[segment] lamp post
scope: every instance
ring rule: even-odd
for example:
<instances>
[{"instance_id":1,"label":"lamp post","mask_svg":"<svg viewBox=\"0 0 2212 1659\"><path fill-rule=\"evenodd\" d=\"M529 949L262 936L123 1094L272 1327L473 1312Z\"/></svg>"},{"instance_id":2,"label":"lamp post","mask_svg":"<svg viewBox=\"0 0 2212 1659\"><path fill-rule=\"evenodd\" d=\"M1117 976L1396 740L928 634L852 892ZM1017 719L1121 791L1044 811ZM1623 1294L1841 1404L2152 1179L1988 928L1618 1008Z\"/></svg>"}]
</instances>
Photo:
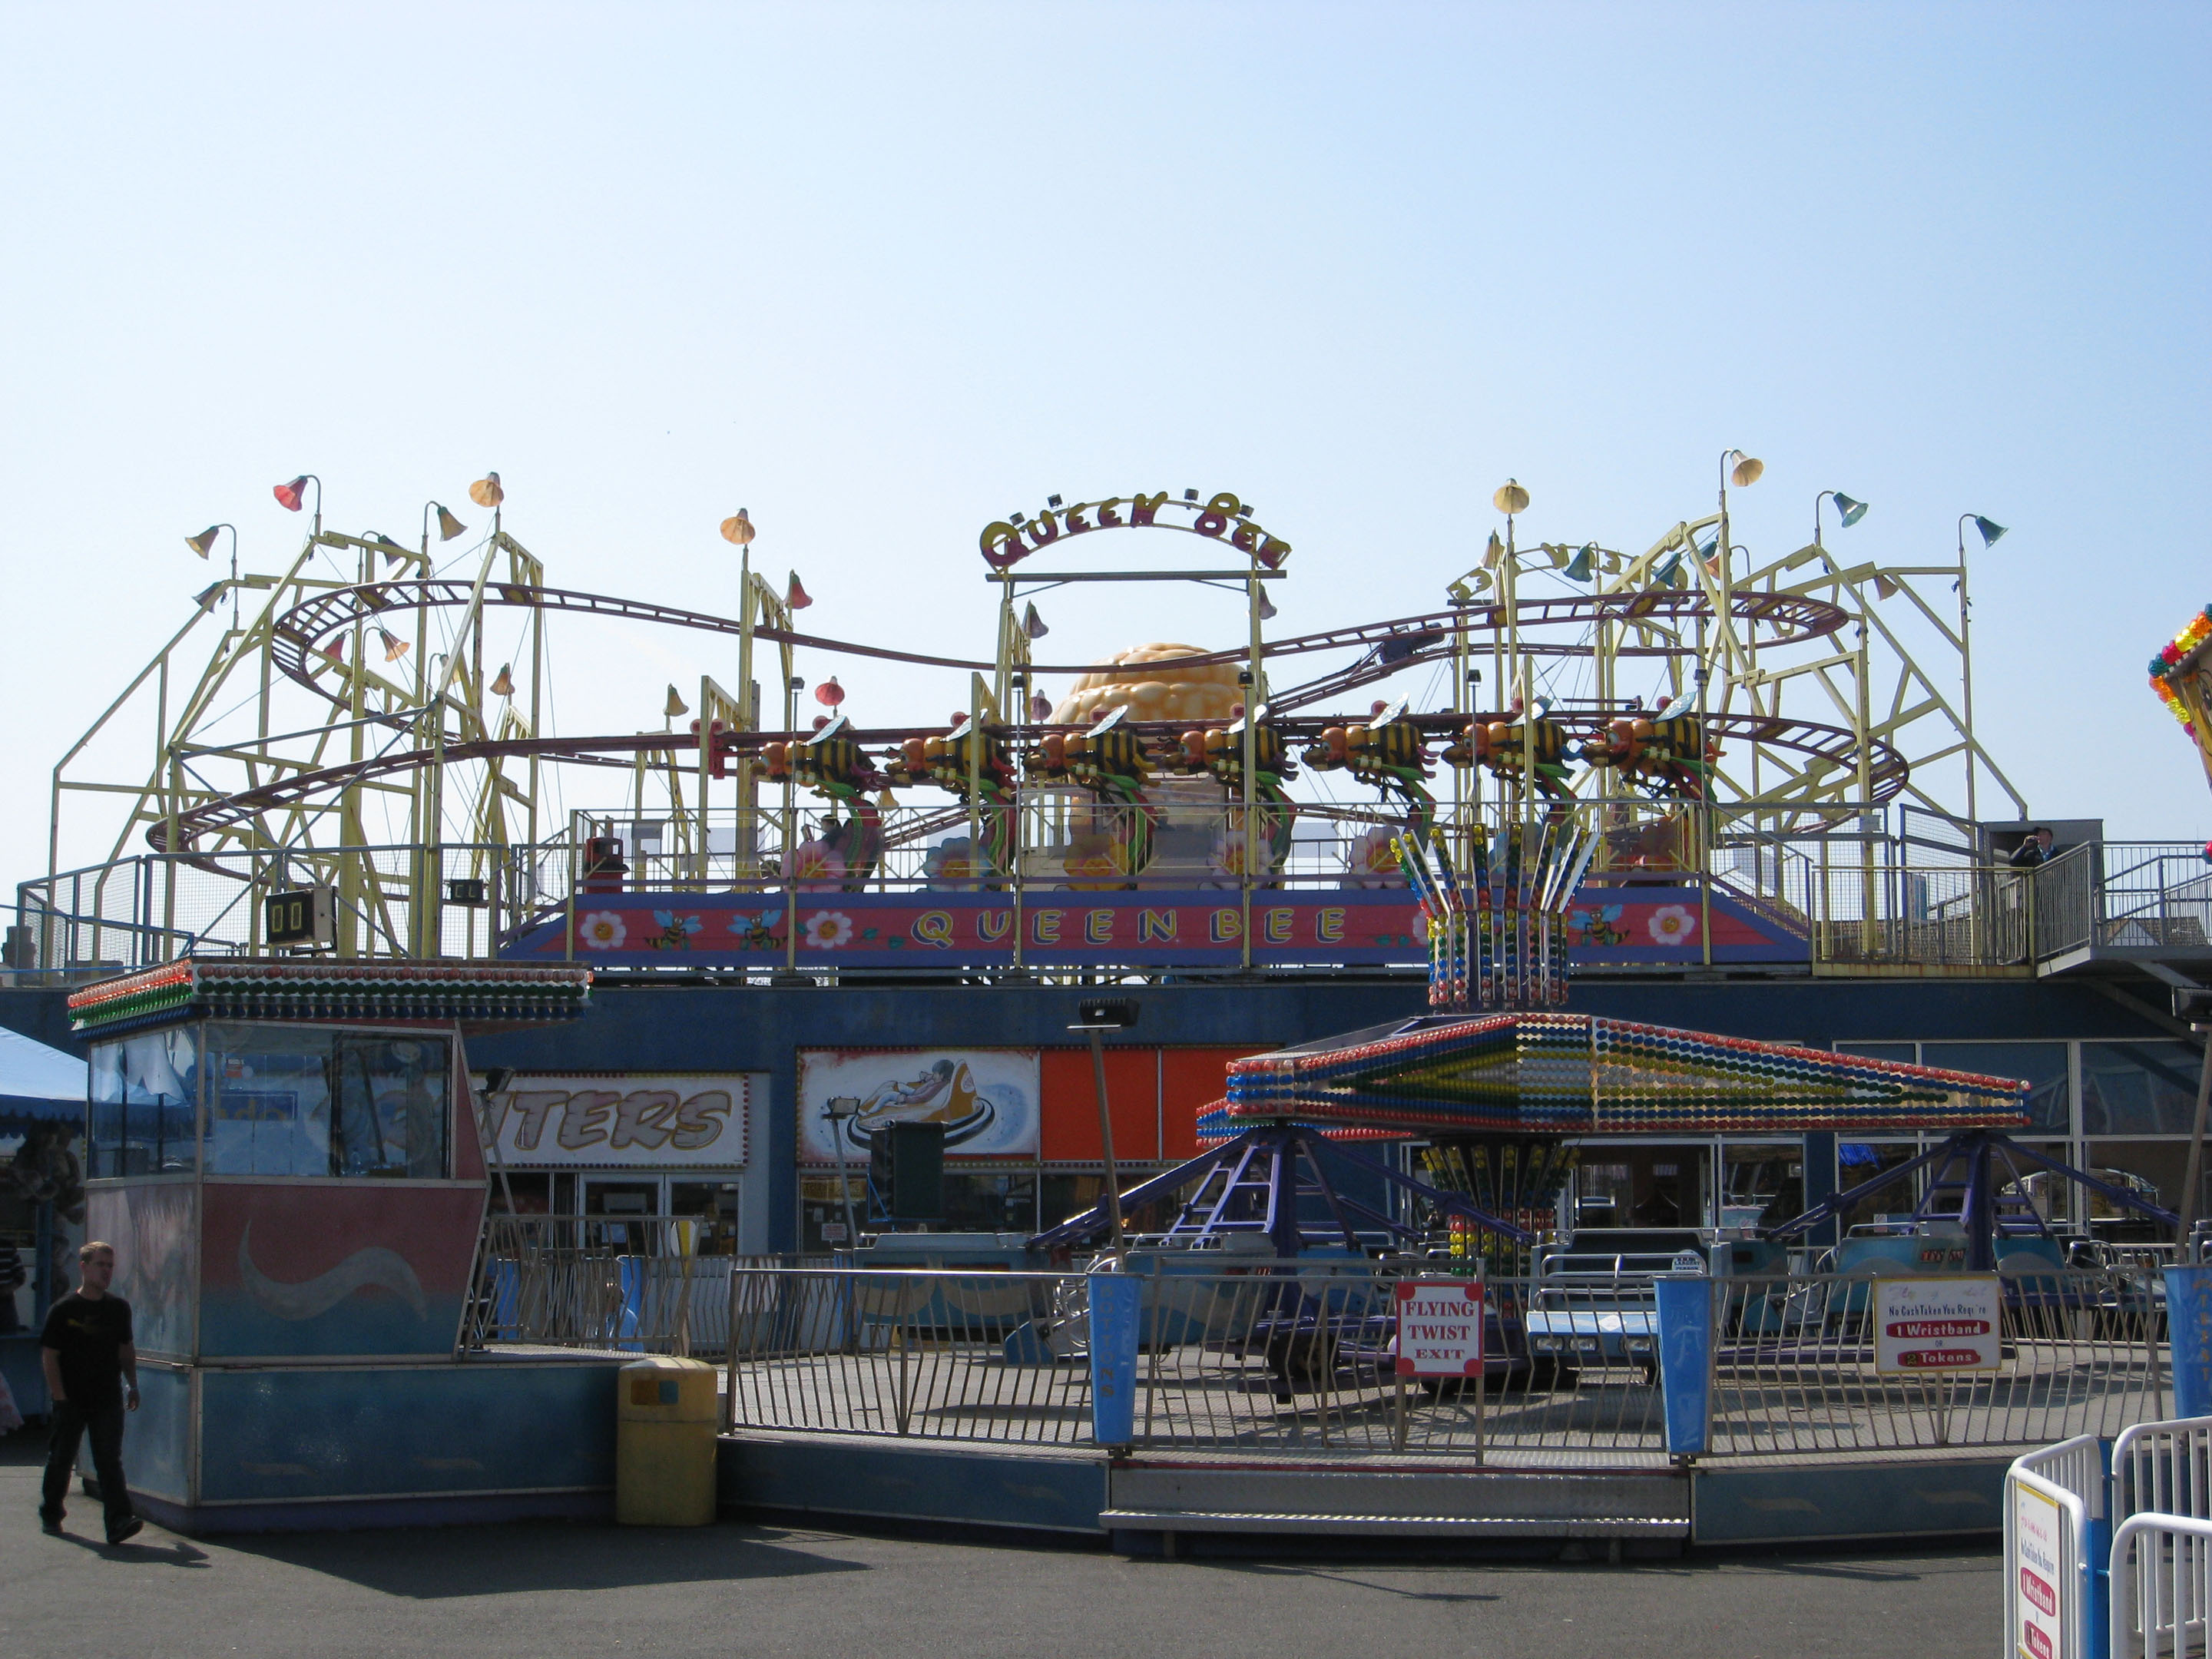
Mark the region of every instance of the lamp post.
<instances>
[{"instance_id":1,"label":"lamp post","mask_svg":"<svg viewBox=\"0 0 2212 1659\"><path fill-rule=\"evenodd\" d=\"M861 1102L854 1097L836 1097L826 1100L823 1115L830 1124L845 1229L845 1245L848 1251L857 1249L858 1242L844 1153L847 1126L860 1111Z\"/></svg>"},{"instance_id":2,"label":"lamp post","mask_svg":"<svg viewBox=\"0 0 2212 1659\"><path fill-rule=\"evenodd\" d=\"M1103 1203L1109 1225L1111 1252L1118 1261L1124 1250L1124 1230L1103 1058L1103 1039L1104 1032L1129 1029L1137 1022L1138 1008L1134 1002L1114 1000L1087 1000L1079 1002L1077 1019L1067 1030L1087 1035L1091 1053L1104 1173Z\"/></svg>"},{"instance_id":3,"label":"lamp post","mask_svg":"<svg viewBox=\"0 0 2212 1659\"><path fill-rule=\"evenodd\" d=\"M208 558L221 531L229 530L231 533L231 547L229 581L234 605L234 632L240 626L238 594L239 563L238 540L235 526L226 521L210 526L198 535L185 538L186 544L203 561Z\"/></svg>"},{"instance_id":4,"label":"lamp post","mask_svg":"<svg viewBox=\"0 0 2212 1659\"><path fill-rule=\"evenodd\" d=\"M1964 534L1967 522L1974 523L1985 550L2007 533L2007 529L1980 514L1961 514L1957 525L1959 635L1962 668L1962 712L1967 742L1967 814L1970 823L1978 826L1976 791L1978 751L1973 725L1970 635L1970 605L1967 586L1967 568Z\"/></svg>"},{"instance_id":5,"label":"lamp post","mask_svg":"<svg viewBox=\"0 0 2212 1659\"><path fill-rule=\"evenodd\" d=\"M1733 624L1733 544L1727 492L1731 483L1740 489L1750 487L1764 475L1764 462L1733 447L1723 452L1719 459L1717 535L1715 544L1719 570L1705 574L1717 584L1719 599L1715 623L1717 647L1725 654ZM1710 791L1698 805L1694 819L1700 826L1698 850L1702 962L1709 968L1712 962L1710 850L1713 830ZM1697 690L1700 731L1709 730L1711 673L1701 643ZM1745 665L1728 664L1726 669L1740 672ZM1698 557L1693 538L1690 557Z\"/></svg>"}]
</instances>

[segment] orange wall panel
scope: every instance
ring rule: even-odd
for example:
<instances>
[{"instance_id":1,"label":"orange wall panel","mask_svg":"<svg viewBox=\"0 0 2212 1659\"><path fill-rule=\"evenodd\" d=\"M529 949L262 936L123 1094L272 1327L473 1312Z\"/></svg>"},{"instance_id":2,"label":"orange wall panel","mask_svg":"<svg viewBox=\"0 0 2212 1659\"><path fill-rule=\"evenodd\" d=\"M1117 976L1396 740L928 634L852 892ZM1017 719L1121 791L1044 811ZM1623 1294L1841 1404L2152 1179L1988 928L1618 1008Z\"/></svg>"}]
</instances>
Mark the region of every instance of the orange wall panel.
<instances>
[{"instance_id":1,"label":"orange wall panel","mask_svg":"<svg viewBox=\"0 0 2212 1659\"><path fill-rule=\"evenodd\" d=\"M1216 1048L1171 1048L1162 1051L1161 1095L1164 1158L1171 1164L1195 1157L1200 1151L1194 1127L1197 1112L1224 1097L1227 1091L1226 1069L1230 1060L1271 1050L1249 1047Z\"/></svg>"},{"instance_id":2,"label":"orange wall panel","mask_svg":"<svg viewBox=\"0 0 2212 1659\"><path fill-rule=\"evenodd\" d=\"M1047 1048L1041 1053L1042 1156L1045 1160L1096 1161L1103 1158L1091 1056L1088 1048ZM1105 1066L1117 1164L1150 1164L1159 1158L1158 1050L1108 1048Z\"/></svg>"}]
</instances>

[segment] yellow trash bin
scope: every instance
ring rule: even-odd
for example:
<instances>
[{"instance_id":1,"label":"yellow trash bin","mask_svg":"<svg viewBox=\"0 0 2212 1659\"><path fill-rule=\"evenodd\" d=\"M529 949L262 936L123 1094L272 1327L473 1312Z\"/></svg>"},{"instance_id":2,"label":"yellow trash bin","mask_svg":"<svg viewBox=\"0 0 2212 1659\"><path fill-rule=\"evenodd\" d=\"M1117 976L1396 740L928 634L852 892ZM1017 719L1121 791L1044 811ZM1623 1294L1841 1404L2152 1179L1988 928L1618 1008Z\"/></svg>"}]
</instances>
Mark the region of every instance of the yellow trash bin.
<instances>
[{"instance_id":1,"label":"yellow trash bin","mask_svg":"<svg viewBox=\"0 0 2212 1659\"><path fill-rule=\"evenodd\" d=\"M655 1356L623 1366L618 1373L617 1519L623 1525L695 1526L712 1523L716 1515L717 1373L713 1366L697 1360Z\"/></svg>"}]
</instances>

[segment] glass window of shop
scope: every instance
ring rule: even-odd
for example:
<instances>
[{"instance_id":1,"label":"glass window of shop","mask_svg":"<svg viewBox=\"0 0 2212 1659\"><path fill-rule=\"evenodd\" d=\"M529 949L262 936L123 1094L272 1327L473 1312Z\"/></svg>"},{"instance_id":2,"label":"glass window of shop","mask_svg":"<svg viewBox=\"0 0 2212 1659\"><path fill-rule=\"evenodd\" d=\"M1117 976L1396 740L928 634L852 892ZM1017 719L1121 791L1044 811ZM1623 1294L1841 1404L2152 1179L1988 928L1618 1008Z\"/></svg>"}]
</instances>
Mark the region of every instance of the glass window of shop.
<instances>
[{"instance_id":1,"label":"glass window of shop","mask_svg":"<svg viewBox=\"0 0 2212 1659\"><path fill-rule=\"evenodd\" d=\"M1577 1229L1622 1228L1672 1230L1713 1225L1712 1143L1709 1142L1656 1143L1584 1142L1575 1173L1575 1225Z\"/></svg>"},{"instance_id":2,"label":"glass window of shop","mask_svg":"<svg viewBox=\"0 0 2212 1659\"><path fill-rule=\"evenodd\" d=\"M2203 1051L2181 1042L2085 1042L2081 1044L2082 1133L2087 1137L2148 1135L2188 1136L2192 1127Z\"/></svg>"},{"instance_id":3,"label":"glass window of shop","mask_svg":"<svg viewBox=\"0 0 2212 1659\"><path fill-rule=\"evenodd\" d=\"M2178 1210L2185 1177L2188 1146L2186 1139L2160 1140L2092 1140L2087 1146L2087 1172L2112 1186L2129 1188L2166 1209ZM2084 1230L2093 1237L2115 1243L2168 1242L2173 1237L2170 1227L2094 1191L2083 1188ZM2200 1192L2198 1214L2206 1213L2203 1192ZM2199 1180L2205 1192L2212 1192L2212 1182Z\"/></svg>"},{"instance_id":4,"label":"glass window of shop","mask_svg":"<svg viewBox=\"0 0 2212 1659\"><path fill-rule=\"evenodd\" d=\"M1723 1143L1722 1152L1722 1185L1719 1222L1723 1228L1772 1227L1795 1218L1805 1210L1804 1152L1802 1139L1761 1141L1730 1140Z\"/></svg>"},{"instance_id":5,"label":"glass window of shop","mask_svg":"<svg viewBox=\"0 0 2212 1659\"><path fill-rule=\"evenodd\" d=\"M2063 1135L2074 1133L2069 1075L2069 1044L2062 1042L1933 1042L1919 1044L1920 1065L2025 1080L2031 1085L2027 1100L2028 1131Z\"/></svg>"},{"instance_id":6,"label":"glass window of shop","mask_svg":"<svg viewBox=\"0 0 2212 1659\"><path fill-rule=\"evenodd\" d=\"M1884 1140L1838 1139L1838 1153L1839 1191L1847 1192L1864 1187L1868 1189L1840 1215L1843 1230L1892 1218L1909 1216L1918 1202L1922 1189L1921 1172L1916 1171L1884 1181L1882 1176L1917 1158L1923 1149L1917 1139Z\"/></svg>"},{"instance_id":7,"label":"glass window of shop","mask_svg":"<svg viewBox=\"0 0 2212 1659\"><path fill-rule=\"evenodd\" d=\"M1037 1176L1034 1168L998 1170L972 1170L947 1168L943 1181L945 1207L943 1231L958 1232L1010 1232L1027 1235L1036 1231Z\"/></svg>"},{"instance_id":8,"label":"glass window of shop","mask_svg":"<svg viewBox=\"0 0 2212 1659\"><path fill-rule=\"evenodd\" d=\"M91 1127L87 1173L91 1178L192 1172L198 1166L198 1027L184 1025L94 1044L91 1060Z\"/></svg>"}]
</instances>

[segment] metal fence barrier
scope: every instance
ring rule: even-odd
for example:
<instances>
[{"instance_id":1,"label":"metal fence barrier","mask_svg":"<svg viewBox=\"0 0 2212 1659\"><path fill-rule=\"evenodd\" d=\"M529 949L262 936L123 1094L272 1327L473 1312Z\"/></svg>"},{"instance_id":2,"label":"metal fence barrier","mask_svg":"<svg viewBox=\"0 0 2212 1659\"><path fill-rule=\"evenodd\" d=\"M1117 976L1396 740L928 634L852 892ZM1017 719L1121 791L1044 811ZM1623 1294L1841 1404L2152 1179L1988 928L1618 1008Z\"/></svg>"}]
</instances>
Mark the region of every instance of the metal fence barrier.
<instances>
[{"instance_id":1,"label":"metal fence barrier","mask_svg":"<svg viewBox=\"0 0 2212 1659\"><path fill-rule=\"evenodd\" d=\"M2004 1287L2002 1362L2000 1370L1916 1377L1877 1375L1870 1311L1875 1281L1869 1276L1810 1275L1723 1280L1716 1350L1711 1445L1716 1455L2033 1444L2082 1435L2113 1436L2129 1424L2160 1415L2166 1395L2163 1317L2155 1274L2115 1270L2001 1274Z\"/></svg>"},{"instance_id":2,"label":"metal fence barrier","mask_svg":"<svg viewBox=\"0 0 2212 1659\"><path fill-rule=\"evenodd\" d=\"M1405 1268L1389 1264L1305 1261L1242 1272L1142 1274L1134 1439L1140 1447L1303 1454L1413 1453L1488 1458L1522 1464L1664 1465L1668 1455L1654 1300L1632 1287L1597 1291L1535 1278L1487 1283L1484 1374L1462 1380L1398 1379L1392 1297ZM2160 1410L2166 1368L2142 1284L2125 1274L2078 1273L2009 1279L2002 1369L1949 1380L1877 1375L1866 1315L1875 1280L1830 1275L1721 1282L1707 1456L1793 1458L1974 1446L2021 1446L2059 1436L2108 1433ZM1087 1444L1088 1298L1084 1274L766 1267L738 1262L729 1276L729 1422L739 1427Z\"/></svg>"},{"instance_id":3,"label":"metal fence barrier","mask_svg":"<svg viewBox=\"0 0 2212 1659\"><path fill-rule=\"evenodd\" d=\"M600 1217L495 1216L489 1218L464 1340L465 1346L481 1348L508 1344L720 1358L731 1351L732 1275L744 1270L786 1267L827 1258L697 1254L708 1223L698 1217L622 1215Z\"/></svg>"}]
</instances>

